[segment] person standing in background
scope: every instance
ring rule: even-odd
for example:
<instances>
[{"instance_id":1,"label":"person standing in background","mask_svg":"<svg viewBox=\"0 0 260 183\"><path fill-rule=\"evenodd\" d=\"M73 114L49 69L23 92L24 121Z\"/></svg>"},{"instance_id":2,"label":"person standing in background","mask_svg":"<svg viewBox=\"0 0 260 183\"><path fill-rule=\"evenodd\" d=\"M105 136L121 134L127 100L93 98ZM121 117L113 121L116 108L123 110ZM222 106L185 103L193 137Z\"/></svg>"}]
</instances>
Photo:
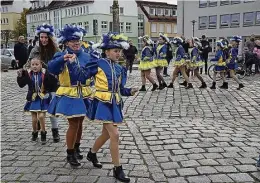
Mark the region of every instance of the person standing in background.
<instances>
[{"instance_id":1,"label":"person standing in background","mask_svg":"<svg viewBox=\"0 0 260 183\"><path fill-rule=\"evenodd\" d=\"M28 45L28 55L30 55L30 53L34 46L33 45L33 41L34 40L30 39Z\"/></svg>"},{"instance_id":2,"label":"person standing in background","mask_svg":"<svg viewBox=\"0 0 260 183\"><path fill-rule=\"evenodd\" d=\"M205 65L205 73L207 76L208 72L207 74L208 66L207 64L208 60L208 55L211 50L211 48L209 42L207 40L205 35L202 35L202 39L201 42L202 46L201 51L201 59L204 61ZM202 67L200 70L200 74L202 74Z\"/></svg>"},{"instance_id":3,"label":"person standing in background","mask_svg":"<svg viewBox=\"0 0 260 183\"><path fill-rule=\"evenodd\" d=\"M168 42L166 42L167 50L166 55L166 59L168 63L168 66L166 67L164 67L164 72L163 70L164 77L166 77L170 76L167 72L168 67L170 62L173 58L172 48L170 43Z\"/></svg>"},{"instance_id":4,"label":"person standing in background","mask_svg":"<svg viewBox=\"0 0 260 183\"><path fill-rule=\"evenodd\" d=\"M129 72L132 73L132 69L133 63L136 57L136 56L138 53L137 49L133 44L132 40L130 40L128 41L130 46L127 50L125 49L124 48L123 53L126 59L127 60L126 65L127 70L131 71Z\"/></svg>"},{"instance_id":5,"label":"person standing in background","mask_svg":"<svg viewBox=\"0 0 260 183\"><path fill-rule=\"evenodd\" d=\"M24 36L19 36L18 41L18 42L19 43L15 44L14 49L14 54L16 61L18 64L19 68L23 68L23 67L27 61L28 57L28 55L27 48L25 44L25 40Z\"/></svg>"}]
</instances>

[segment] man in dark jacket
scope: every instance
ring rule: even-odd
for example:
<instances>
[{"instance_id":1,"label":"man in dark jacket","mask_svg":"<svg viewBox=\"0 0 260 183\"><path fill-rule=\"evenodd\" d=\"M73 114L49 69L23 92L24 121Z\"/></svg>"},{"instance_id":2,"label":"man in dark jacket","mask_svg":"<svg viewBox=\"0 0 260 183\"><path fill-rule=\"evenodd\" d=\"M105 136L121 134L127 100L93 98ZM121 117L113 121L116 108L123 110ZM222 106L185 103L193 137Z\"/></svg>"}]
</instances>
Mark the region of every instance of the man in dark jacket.
<instances>
[{"instance_id":1,"label":"man in dark jacket","mask_svg":"<svg viewBox=\"0 0 260 183\"><path fill-rule=\"evenodd\" d=\"M201 52L201 58L205 63L205 74L207 74L208 67L207 65L208 59L208 55L210 51L211 53L211 48L209 43L206 39L206 36L204 35L202 35L202 39L201 42L202 46L201 50L202 54ZM202 67L200 70L200 74L202 74Z\"/></svg>"},{"instance_id":2,"label":"man in dark jacket","mask_svg":"<svg viewBox=\"0 0 260 183\"><path fill-rule=\"evenodd\" d=\"M19 43L15 44L14 49L14 54L16 61L17 63L18 61L19 68L23 68L23 66L27 61L28 57L28 53L27 48L25 44L25 40L24 36L19 36L18 41L18 42Z\"/></svg>"},{"instance_id":3,"label":"man in dark jacket","mask_svg":"<svg viewBox=\"0 0 260 183\"><path fill-rule=\"evenodd\" d=\"M133 44L132 40L129 40L129 44L130 46L127 50L123 50L123 53L127 61L126 64L127 71L129 68L130 72L131 73L132 73L132 69L133 63L135 59L137 53L138 53L137 49Z\"/></svg>"},{"instance_id":4,"label":"man in dark jacket","mask_svg":"<svg viewBox=\"0 0 260 183\"><path fill-rule=\"evenodd\" d=\"M166 44L167 46L166 59L168 63L168 66L173 57L171 44L168 42ZM164 67L164 69L163 73L165 77L168 76L169 76L167 72L168 67Z\"/></svg>"}]
</instances>

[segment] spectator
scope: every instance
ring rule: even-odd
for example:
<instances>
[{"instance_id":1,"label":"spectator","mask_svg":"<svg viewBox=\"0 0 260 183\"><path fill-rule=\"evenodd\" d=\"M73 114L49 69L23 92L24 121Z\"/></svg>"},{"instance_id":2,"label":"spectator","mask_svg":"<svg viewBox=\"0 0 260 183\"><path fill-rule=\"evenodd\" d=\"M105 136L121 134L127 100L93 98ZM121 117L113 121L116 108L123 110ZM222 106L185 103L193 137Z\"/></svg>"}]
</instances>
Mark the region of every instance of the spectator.
<instances>
[{"instance_id":1,"label":"spectator","mask_svg":"<svg viewBox=\"0 0 260 183\"><path fill-rule=\"evenodd\" d=\"M30 55L30 53L34 46L33 45L33 40L31 39L29 40L28 49L28 55Z\"/></svg>"},{"instance_id":2,"label":"spectator","mask_svg":"<svg viewBox=\"0 0 260 183\"><path fill-rule=\"evenodd\" d=\"M14 54L17 64L18 62L19 68L23 68L23 67L26 62L28 57L27 53L27 48L25 44L25 40L24 36L19 36L18 41L18 42L19 43L15 44L14 49Z\"/></svg>"},{"instance_id":3,"label":"spectator","mask_svg":"<svg viewBox=\"0 0 260 183\"><path fill-rule=\"evenodd\" d=\"M207 64L208 60L208 55L210 51L211 53L211 48L209 43L206 39L206 36L204 35L202 35L202 39L201 42L202 46L201 51L201 58L205 63L205 74L209 74L207 72L208 68ZM202 74L202 67L200 70L200 74Z\"/></svg>"},{"instance_id":4,"label":"spectator","mask_svg":"<svg viewBox=\"0 0 260 183\"><path fill-rule=\"evenodd\" d=\"M124 48L123 53L124 54L127 62L126 61L126 65L127 71L129 68L130 73L132 73L132 69L133 63L135 59L138 52L136 47L133 44L132 40L127 41L129 42L130 47L126 50Z\"/></svg>"},{"instance_id":5,"label":"spectator","mask_svg":"<svg viewBox=\"0 0 260 183\"><path fill-rule=\"evenodd\" d=\"M166 67L164 67L164 69L163 73L165 77L170 76L167 72L168 67L170 62L173 58L172 48L170 43L168 42L166 42L167 50L166 55L166 59L168 63L168 66Z\"/></svg>"},{"instance_id":6,"label":"spectator","mask_svg":"<svg viewBox=\"0 0 260 183\"><path fill-rule=\"evenodd\" d=\"M253 53L256 54L255 70L256 73L259 73L260 61L260 40L256 40L255 42L255 46L253 50Z\"/></svg>"},{"instance_id":7,"label":"spectator","mask_svg":"<svg viewBox=\"0 0 260 183\"><path fill-rule=\"evenodd\" d=\"M255 45L255 41L254 43L255 40L254 35L251 35L250 39L247 41L245 45L246 45L248 52L252 53L254 49Z\"/></svg>"}]
</instances>

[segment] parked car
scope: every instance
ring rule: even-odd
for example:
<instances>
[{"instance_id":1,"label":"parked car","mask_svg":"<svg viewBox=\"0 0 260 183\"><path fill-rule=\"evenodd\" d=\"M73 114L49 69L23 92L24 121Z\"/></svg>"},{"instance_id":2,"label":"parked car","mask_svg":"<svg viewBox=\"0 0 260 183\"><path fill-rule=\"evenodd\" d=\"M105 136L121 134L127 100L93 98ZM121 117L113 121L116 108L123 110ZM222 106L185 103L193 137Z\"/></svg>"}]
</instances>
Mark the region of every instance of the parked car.
<instances>
[{"instance_id":1,"label":"parked car","mask_svg":"<svg viewBox=\"0 0 260 183\"><path fill-rule=\"evenodd\" d=\"M8 71L9 67L13 67L11 68L16 69L18 68L18 63L17 65L16 60L14 56L14 50L12 49L5 49L5 48L1 50L1 64L2 70L7 69Z\"/></svg>"}]
</instances>

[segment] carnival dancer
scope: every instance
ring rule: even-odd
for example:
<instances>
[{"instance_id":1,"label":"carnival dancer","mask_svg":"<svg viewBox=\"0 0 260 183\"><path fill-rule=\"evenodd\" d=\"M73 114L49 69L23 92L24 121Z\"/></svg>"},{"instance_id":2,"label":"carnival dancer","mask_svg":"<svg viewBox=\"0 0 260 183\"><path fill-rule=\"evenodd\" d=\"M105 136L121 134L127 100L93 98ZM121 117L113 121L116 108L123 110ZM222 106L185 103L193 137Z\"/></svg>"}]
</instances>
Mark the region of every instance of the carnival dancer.
<instances>
[{"instance_id":1,"label":"carnival dancer","mask_svg":"<svg viewBox=\"0 0 260 183\"><path fill-rule=\"evenodd\" d=\"M37 27L36 32L37 37L39 37L39 43L32 50L29 56L28 62L27 63L24 68L26 70L30 64L31 59L35 57L40 57L40 59L43 63L43 67L47 69L48 62L52 59L55 53L61 51L58 47L57 41L54 33L54 29L52 25L46 24L42 24ZM58 127L58 121L56 117L51 116L50 118L52 129L53 142L59 142L60 140L59 132ZM53 98L55 97L55 93L58 87L58 81L57 76L54 76L50 75L50 79L53 80L53 84L50 89L49 91L49 95Z\"/></svg>"},{"instance_id":2,"label":"carnival dancer","mask_svg":"<svg viewBox=\"0 0 260 183\"><path fill-rule=\"evenodd\" d=\"M39 57L36 57L31 59L30 64L30 69L24 70L18 70L18 74L17 81L18 85L22 88L28 85L27 101L24 108L24 111L29 112L31 112L32 120L32 126L33 130L32 135L32 141L36 141L38 137L37 124L38 119L40 121L41 131L41 141L43 145L46 144L46 135L47 133L45 129L45 114L47 111L50 99L49 92L50 89L53 84L53 80L50 77L50 76L42 66L42 65L41 61Z\"/></svg>"},{"instance_id":3,"label":"carnival dancer","mask_svg":"<svg viewBox=\"0 0 260 183\"><path fill-rule=\"evenodd\" d=\"M90 96L92 91L89 87L86 87L86 83L88 78L78 78L78 69L84 67L91 59L90 55L84 52L81 46L81 40L85 32L82 28L74 25L65 25L65 27L60 31L60 35L59 39L67 46L64 52L60 52L55 54L53 58L48 64L48 69L50 73L55 75L59 75L60 86L57 91L55 98L51 102L48 111L51 114L55 116L64 116L67 118L69 125L66 136L67 150L67 161L73 166L79 166L82 164L78 161L84 157L80 153L80 149L79 149L82 133L82 124L87 112L87 107L84 102L84 99Z\"/></svg>"},{"instance_id":4,"label":"carnival dancer","mask_svg":"<svg viewBox=\"0 0 260 183\"><path fill-rule=\"evenodd\" d=\"M200 72L200 68L205 64L201 59L200 55L199 50L201 47L202 46L200 42L199 38L195 37L192 37L189 43L190 45L190 60L187 64L187 72L185 73L189 73L190 71L194 71L194 75L200 80L202 84L201 85L199 88L206 88L207 86L205 82L201 76L199 70ZM187 82L185 81L184 81L185 83Z\"/></svg>"},{"instance_id":5,"label":"carnival dancer","mask_svg":"<svg viewBox=\"0 0 260 183\"><path fill-rule=\"evenodd\" d=\"M216 89L216 75L219 73L223 81L223 85L219 87L223 89L228 89L228 85L226 81L225 74L226 64L224 60L225 60L225 57L223 52L224 46L222 40L220 40L216 42L217 46L217 51L215 57L210 60L210 61L217 62L215 68L215 70L213 76L213 82L211 87L209 88L212 89Z\"/></svg>"},{"instance_id":6,"label":"carnival dancer","mask_svg":"<svg viewBox=\"0 0 260 183\"><path fill-rule=\"evenodd\" d=\"M154 61L155 65L156 74L159 85L159 89L161 90L168 86L167 85L164 80L163 75L162 77L161 73L163 69L163 68L168 66L168 63L166 59L167 53L167 47L166 42L169 42L169 37L168 39L167 35L160 33L159 36L158 43L155 47L154 49L155 57Z\"/></svg>"},{"instance_id":7,"label":"carnival dancer","mask_svg":"<svg viewBox=\"0 0 260 183\"><path fill-rule=\"evenodd\" d=\"M142 87L141 88L139 91L146 91L146 86L145 88L146 83L146 79L148 79L153 85L153 87L151 91L155 91L158 87L158 86L150 74L151 74L151 69L156 67L156 65L153 59L153 49L151 45L153 44L152 40L146 35L138 39L142 39L144 47L143 48L141 54L141 58L139 66L139 70L141 70Z\"/></svg>"},{"instance_id":8,"label":"carnival dancer","mask_svg":"<svg viewBox=\"0 0 260 183\"><path fill-rule=\"evenodd\" d=\"M97 62L95 62L86 65L84 74L88 75L88 77L94 77L95 83L95 91L93 95L93 99L88 115L89 119L103 123L102 133L96 140L93 146L88 153L87 159L92 162L95 167L102 168L102 164L97 160L97 152L105 143L110 138L110 150L113 164L114 164L113 172L113 176L117 179L124 182L129 182L130 180L125 174L119 160L120 159L119 148L119 134L117 125L121 124L123 123L122 104L122 100L121 96L132 96L139 90L135 88L125 88L124 85L126 81L126 70L118 64L116 63L120 56L122 49L127 49L128 45L127 41L127 37L113 33L109 33L104 35L101 39L99 48L103 50L107 57L99 59Z\"/></svg>"},{"instance_id":9,"label":"carnival dancer","mask_svg":"<svg viewBox=\"0 0 260 183\"><path fill-rule=\"evenodd\" d=\"M178 76L178 73L180 70L186 82L187 84L188 82L186 89L193 88L193 86L189 81L189 77L187 76L186 69L186 63L185 59L186 59L185 51L182 45L183 41L180 37L175 37L172 42L177 48L175 52L176 56L175 57L174 65L175 67L172 76L172 81L168 86L168 88L173 88L173 84L175 80Z\"/></svg>"},{"instance_id":10,"label":"carnival dancer","mask_svg":"<svg viewBox=\"0 0 260 183\"><path fill-rule=\"evenodd\" d=\"M230 77L234 79L239 85L239 87L237 89L239 90L245 86L241 83L241 81L236 77L235 73L235 69L237 68L237 62L236 64L238 53L238 48L239 44L242 40L243 39L239 36L234 36L230 39L232 47L229 51L228 57L226 61L227 66L230 74ZM226 85L227 89L228 87L228 82Z\"/></svg>"}]
</instances>

